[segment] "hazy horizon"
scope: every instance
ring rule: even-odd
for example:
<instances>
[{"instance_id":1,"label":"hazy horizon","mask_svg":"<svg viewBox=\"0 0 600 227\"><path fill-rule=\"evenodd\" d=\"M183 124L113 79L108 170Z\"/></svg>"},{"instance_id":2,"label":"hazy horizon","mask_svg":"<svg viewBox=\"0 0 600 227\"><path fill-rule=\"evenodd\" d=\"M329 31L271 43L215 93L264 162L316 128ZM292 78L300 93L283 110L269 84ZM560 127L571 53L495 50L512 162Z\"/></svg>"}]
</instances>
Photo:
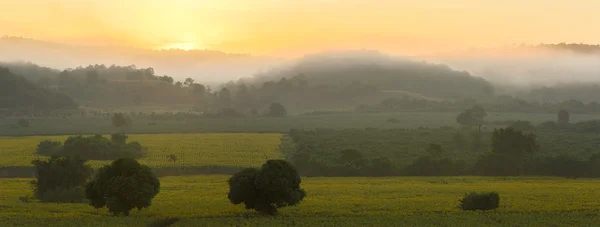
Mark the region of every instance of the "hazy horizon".
<instances>
[{"instance_id":1,"label":"hazy horizon","mask_svg":"<svg viewBox=\"0 0 600 227\"><path fill-rule=\"evenodd\" d=\"M161 75L165 74L181 80L187 77L208 81L223 82L253 75L273 68L292 63L310 54L367 50L374 50L388 55L445 64L456 70L465 71L499 84L540 85L567 82L598 82L597 56L557 52L542 52L525 48L520 48L521 44L536 45L543 43L600 43L600 29L588 26L590 22L600 18L593 10L600 8L600 2L583 0L575 4L564 2L546 2L538 0L483 0L457 0L452 2L437 0L411 1L367 0L309 0L300 2L288 0L226 0L222 1L160 0L103 1L93 0L2 0L0 8L7 9L0 16L0 35L21 37L46 43L49 46L1 45L0 61L28 61L44 66L61 69L94 64L136 65L140 67L152 67ZM204 50L191 52L169 51L152 51L169 49Z\"/></svg>"},{"instance_id":2,"label":"hazy horizon","mask_svg":"<svg viewBox=\"0 0 600 227\"><path fill-rule=\"evenodd\" d=\"M80 1L68 0L2 0L0 8L8 9L0 17L0 34L26 37L41 40L82 45L119 45L150 49L172 48L193 49L211 49L234 53L248 53L280 57L300 57L307 53L351 49L368 49L383 50L391 54L414 55L431 54L473 48L489 48L523 43L530 44L567 42L581 43L600 43L600 29L589 28L588 23L600 18L593 10L600 8L600 2L584 0L574 4L566 2L543 2L538 0L478 1L472 0L440 1L432 0L420 1L312 0L299 2L287 0L266 0L258 1L242 0L208 1L175 0L169 1L151 0L147 1L85 0Z\"/></svg>"}]
</instances>

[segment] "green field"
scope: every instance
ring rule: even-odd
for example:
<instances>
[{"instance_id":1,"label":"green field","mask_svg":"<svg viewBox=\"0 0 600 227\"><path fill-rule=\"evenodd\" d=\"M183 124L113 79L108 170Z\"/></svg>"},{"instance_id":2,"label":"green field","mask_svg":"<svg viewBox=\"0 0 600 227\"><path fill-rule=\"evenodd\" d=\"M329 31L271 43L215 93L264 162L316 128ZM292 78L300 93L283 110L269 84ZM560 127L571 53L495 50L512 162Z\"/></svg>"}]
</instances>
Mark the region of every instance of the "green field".
<instances>
[{"instance_id":1,"label":"green field","mask_svg":"<svg viewBox=\"0 0 600 227\"><path fill-rule=\"evenodd\" d=\"M459 127L455 120L458 113L450 112L433 113L429 112L400 112L398 113L364 114L360 113L341 113L312 116L293 116L281 118L252 117L236 118L193 118L189 119L173 117L169 119L154 119L150 117L134 117L132 127L126 131L130 134L169 133L184 133L245 132L249 133L266 132L273 132L286 133L293 129L309 129L325 128L336 129L357 128L361 129L370 128L388 129L393 128L412 128L427 127L436 128L446 126ZM75 117L68 119L31 119L31 128L11 128L10 124L16 124L16 119L0 119L0 135L10 136L23 135L59 135L82 134L109 134L117 131L112 125L109 118L87 118ZM485 120L489 122L488 127L500 127L493 122L516 120L526 120L536 124L556 119L556 114L534 113L489 113ZM571 114L571 122L599 119L600 115L586 114ZM398 121L393 124L387 121L392 117Z\"/></svg>"},{"instance_id":2,"label":"green field","mask_svg":"<svg viewBox=\"0 0 600 227\"><path fill-rule=\"evenodd\" d=\"M302 187L308 192L308 197L299 206L281 209L278 217L263 217L245 209L242 205L234 206L226 199L228 175L161 178L161 190L149 209L134 211L130 217L111 217L105 209L97 210L85 204L58 204L20 201L19 197L32 193L28 183L32 179L0 179L0 226L144 226L157 219L168 217L178 217L183 219L173 226L357 226L361 225L378 226L595 226L600 220L600 181L588 179L532 178L438 177L351 178L303 178ZM486 212L461 211L456 207L463 194L471 191L498 191L501 196L500 209Z\"/></svg>"},{"instance_id":3,"label":"green field","mask_svg":"<svg viewBox=\"0 0 600 227\"><path fill-rule=\"evenodd\" d=\"M129 141L138 141L146 149L147 155L138 161L151 167L184 167L217 166L242 167L260 166L268 159L274 159L283 157L279 147L282 135L273 133L259 134L231 133L208 133L206 134L155 134L129 135ZM45 157L36 155L36 148L39 141L50 140L64 141L68 136L32 136L30 137L0 137L0 167L17 166L31 166L31 160ZM91 160L90 164L96 167L109 163L109 161L103 161ZM167 156L171 154L177 155L177 160L173 163Z\"/></svg>"}]
</instances>

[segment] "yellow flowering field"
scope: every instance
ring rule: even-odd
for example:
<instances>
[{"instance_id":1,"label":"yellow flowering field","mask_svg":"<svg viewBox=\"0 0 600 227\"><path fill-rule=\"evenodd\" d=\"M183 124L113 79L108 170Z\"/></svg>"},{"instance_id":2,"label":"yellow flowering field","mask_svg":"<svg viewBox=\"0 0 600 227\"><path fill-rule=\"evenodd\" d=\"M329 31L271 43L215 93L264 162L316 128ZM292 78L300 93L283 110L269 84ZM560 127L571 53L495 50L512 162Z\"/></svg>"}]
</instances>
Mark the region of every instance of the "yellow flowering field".
<instances>
[{"instance_id":1,"label":"yellow flowering field","mask_svg":"<svg viewBox=\"0 0 600 227\"><path fill-rule=\"evenodd\" d=\"M282 134L220 133L204 133L202 134L139 134L129 135L128 141L138 141L146 150L146 156L140 159L139 162L153 167L190 166L229 166L238 167L261 166L267 159L282 158L283 156L279 148ZM68 136L31 136L29 137L0 137L0 166L31 166L32 159L45 158L36 154L36 150L38 143L44 140L54 140L63 142ZM109 161L101 161L91 160L90 165L97 167L109 163ZM176 156L177 160L173 162L167 157L172 154Z\"/></svg>"},{"instance_id":2,"label":"yellow flowering field","mask_svg":"<svg viewBox=\"0 0 600 227\"><path fill-rule=\"evenodd\" d=\"M161 190L149 209L133 212L131 217L112 217L105 209L97 210L86 204L62 204L40 203L35 200L23 202L18 198L32 192L28 184L31 179L0 179L0 226L146 226L159 218L176 217L182 219L172 226L596 226L600 221L600 181L592 179L569 179L541 177L410 177L372 178L303 178L302 186L307 192L307 197L299 206L281 209L277 217L264 217L244 209L243 205L231 205L226 197L228 176L220 175L172 177L161 177ZM497 191L500 195L500 208L492 211L462 211L457 208L458 200L469 191Z\"/></svg>"}]
</instances>

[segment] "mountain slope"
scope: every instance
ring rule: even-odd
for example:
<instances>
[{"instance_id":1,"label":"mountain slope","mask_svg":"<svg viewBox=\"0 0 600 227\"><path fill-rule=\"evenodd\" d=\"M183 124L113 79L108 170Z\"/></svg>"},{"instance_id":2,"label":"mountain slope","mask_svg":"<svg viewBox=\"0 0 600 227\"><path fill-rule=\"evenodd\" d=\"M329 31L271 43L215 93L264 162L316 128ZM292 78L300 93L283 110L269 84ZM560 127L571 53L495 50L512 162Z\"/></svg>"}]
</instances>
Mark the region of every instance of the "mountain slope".
<instances>
[{"instance_id":1,"label":"mountain slope","mask_svg":"<svg viewBox=\"0 0 600 227\"><path fill-rule=\"evenodd\" d=\"M77 108L78 105L69 96L38 87L23 77L15 75L8 69L0 67L0 108L4 109L23 108L28 108L32 106L38 109L52 109L73 108Z\"/></svg>"}]
</instances>

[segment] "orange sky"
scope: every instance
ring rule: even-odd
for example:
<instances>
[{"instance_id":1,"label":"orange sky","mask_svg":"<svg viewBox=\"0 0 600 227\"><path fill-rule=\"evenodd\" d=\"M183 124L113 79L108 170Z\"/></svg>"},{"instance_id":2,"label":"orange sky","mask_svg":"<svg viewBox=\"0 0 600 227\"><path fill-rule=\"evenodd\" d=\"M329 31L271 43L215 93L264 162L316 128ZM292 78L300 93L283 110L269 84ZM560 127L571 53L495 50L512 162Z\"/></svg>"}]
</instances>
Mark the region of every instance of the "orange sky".
<instances>
[{"instance_id":1,"label":"orange sky","mask_svg":"<svg viewBox=\"0 0 600 227\"><path fill-rule=\"evenodd\" d=\"M146 48L159 48L164 46L209 48L226 51L281 56L296 56L310 52L337 49L376 49L386 52L402 54L420 54L474 47L500 46L523 42L527 44L569 42L600 43L600 27L594 24L600 20L600 0L567 1L563 0L392 0L172 0L165 1L153 0L0 0L0 35L20 36L43 40L90 45L125 45Z\"/></svg>"}]
</instances>

